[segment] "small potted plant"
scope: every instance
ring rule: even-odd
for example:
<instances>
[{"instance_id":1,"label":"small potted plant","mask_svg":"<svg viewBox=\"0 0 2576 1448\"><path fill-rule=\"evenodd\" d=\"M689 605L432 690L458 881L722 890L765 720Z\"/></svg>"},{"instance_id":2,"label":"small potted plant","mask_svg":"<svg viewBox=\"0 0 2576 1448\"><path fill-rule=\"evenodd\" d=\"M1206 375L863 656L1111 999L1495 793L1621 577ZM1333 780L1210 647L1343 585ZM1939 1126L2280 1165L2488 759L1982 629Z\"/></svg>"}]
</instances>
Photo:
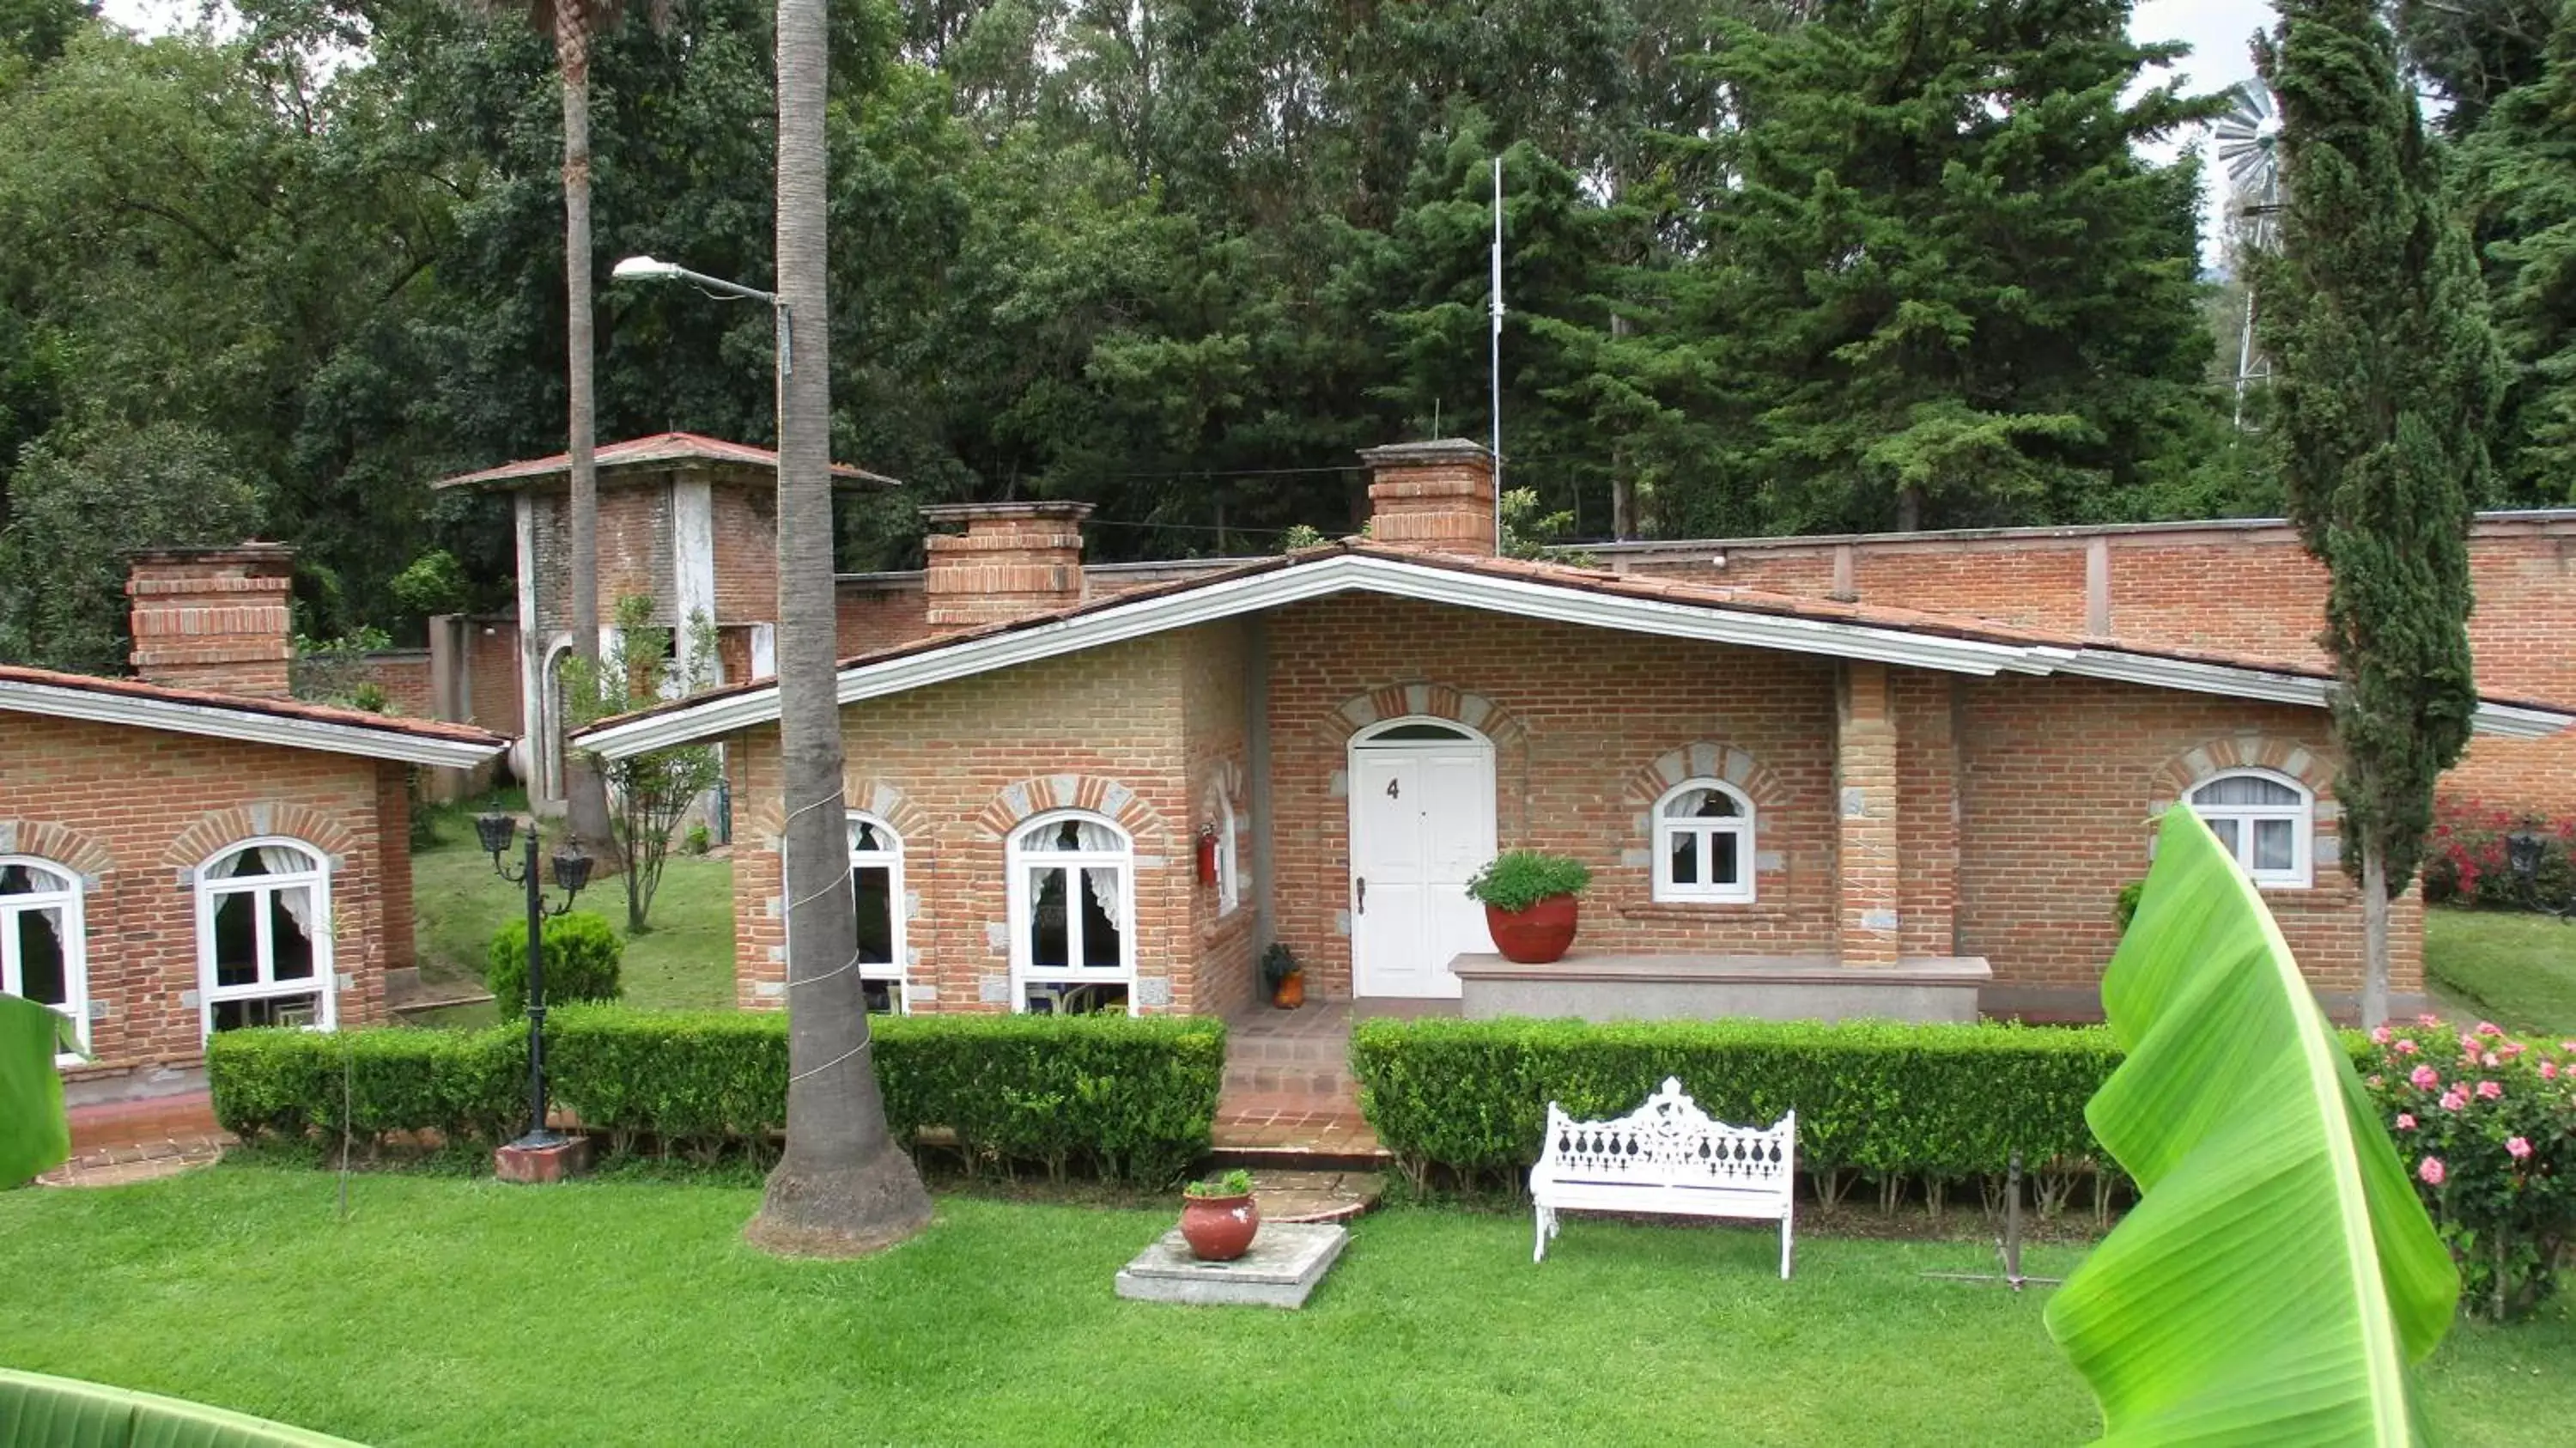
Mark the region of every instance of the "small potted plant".
<instances>
[{"instance_id":1,"label":"small potted plant","mask_svg":"<svg viewBox=\"0 0 2576 1448\"><path fill-rule=\"evenodd\" d=\"M1302 967L1289 947L1283 942L1275 942L1263 951L1260 964L1263 986L1270 995L1273 1006L1282 1009L1294 1009L1302 1005L1304 994Z\"/></svg>"},{"instance_id":2,"label":"small potted plant","mask_svg":"<svg viewBox=\"0 0 2576 1448\"><path fill-rule=\"evenodd\" d=\"M1233 1261L1243 1256L1251 1247L1260 1225L1249 1171L1237 1167L1220 1175L1188 1184L1184 1189L1184 1208L1178 1225L1194 1257L1203 1261Z\"/></svg>"},{"instance_id":3,"label":"small potted plant","mask_svg":"<svg viewBox=\"0 0 2576 1448\"><path fill-rule=\"evenodd\" d=\"M1503 851L1467 883L1466 894L1484 904L1489 929L1498 950L1507 958L1521 964L1546 964L1560 959L1572 943L1577 929L1577 896L1590 885L1590 869L1574 858L1530 849Z\"/></svg>"}]
</instances>

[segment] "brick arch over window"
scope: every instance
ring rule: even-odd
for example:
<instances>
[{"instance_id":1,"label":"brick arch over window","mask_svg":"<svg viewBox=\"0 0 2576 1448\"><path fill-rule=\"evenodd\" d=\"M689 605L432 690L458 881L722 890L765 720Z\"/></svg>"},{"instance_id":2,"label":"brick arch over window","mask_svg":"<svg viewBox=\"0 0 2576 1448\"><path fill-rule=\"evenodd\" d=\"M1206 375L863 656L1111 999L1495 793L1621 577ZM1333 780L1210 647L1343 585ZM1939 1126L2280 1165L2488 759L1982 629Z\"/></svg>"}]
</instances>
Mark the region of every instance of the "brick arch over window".
<instances>
[{"instance_id":1,"label":"brick arch over window","mask_svg":"<svg viewBox=\"0 0 2576 1448\"><path fill-rule=\"evenodd\" d=\"M2334 760L2308 745L2254 736L2227 736L2204 743L2164 761L2152 775L2148 817L2158 819L2193 789L2216 775L2235 770L2257 769L2271 771L2296 781L2311 794L2316 863L2321 867L2337 860L2340 807L2330 794L2335 772Z\"/></svg>"},{"instance_id":2,"label":"brick arch over window","mask_svg":"<svg viewBox=\"0 0 2576 1448\"><path fill-rule=\"evenodd\" d=\"M844 781L843 812L865 812L883 820L904 841L908 852L926 846L934 835L934 824L930 816L897 785L871 777ZM780 850L784 816L782 803L772 792L742 812L737 832L773 852Z\"/></svg>"},{"instance_id":3,"label":"brick arch over window","mask_svg":"<svg viewBox=\"0 0 2576 1448\"><path fill-rule=\"evenodd\" d=\"M1787 792L1772 773L1743 750L1706 740L1667 752L1633 772L1626 781L1624 799L1632 813L1632 825L1641 836L1650 831L1652 808L1671 790L1689 779L1714 778L1734 786L1751 799L1758 813L1765 816L1788 802Z\"/></svg>"},{"instance_id":4,"label":"brick arch over window","mask_svg":"<svg viewBox=\"0 0 2576 1448\"><path fill-rule=\"evenodd\" d=\"M1332 743L1342 746L1362 730L1386 720L1413 717L1449 720L1482 734L1500 748L1519 741L1526 731L1520 720L1487 697L1438 683L1411 682L1387 684L1346 700L1326 716L1323 727Z\"/></svg>"},{"instance_id":5,"label":"brick arch over window","mask_svg":"<svg viewBox=\"0 0 2576 1448\"><path fill-rule=\"evenodd\" d=\"M81 875L83 888L93 888L98 877L114 869L113 857L105 846L88 835L49 821L0 818L0 855L14 854L44 859Z\"/></svg>"},{"instance_id":6,"label":"brick arch over window","mask_svg":"<svg viewBox=\"0 0 2576 1448\"><path fill-rule=\"evenodd\" d=\"M1126 831L1142 856L1149 842L1168 852L1170 842L1163 819L1134 789L1105 777L1067 773L1033 777L1005 787L976 815L976 822L986 838L1007 841L1020 823L1053 810L1082 810L1105 816Z\"/></svg>"},{"instance_id":7,"label":"brick arch over window","mask_svg":"<svg viewBox=\"0 0 2576 1448\"><path fill-rule=\"evenodd\" d=\"M248 838L279 837L298 839L325 853L328 869L341 870L357 841L339 818L306 805L292 802L260 802L207 813L179 833L162 857L165 864L191 870L226 847Z\"/></svg>"}]
</instances>

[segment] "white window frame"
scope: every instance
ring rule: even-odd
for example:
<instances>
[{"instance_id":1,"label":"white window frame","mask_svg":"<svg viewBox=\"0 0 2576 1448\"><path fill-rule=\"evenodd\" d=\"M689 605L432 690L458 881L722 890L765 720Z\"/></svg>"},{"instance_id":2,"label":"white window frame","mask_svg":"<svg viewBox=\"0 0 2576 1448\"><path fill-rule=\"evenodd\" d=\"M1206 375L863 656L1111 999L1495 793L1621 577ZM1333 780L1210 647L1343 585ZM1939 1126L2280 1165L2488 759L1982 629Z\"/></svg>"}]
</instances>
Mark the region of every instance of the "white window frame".
<instances>
[{"instance_id":1,"label":"white window frame","mask_svg":"<svg viewBox=\"0 0 2576 1448\"><path fill-rule=\"evenodd\" d=\"M1650 818L1650 858L1651 900L1660 903L1711 904L1752 904L1756 898L1756 810L1752 800L1742 789L1712 776L1685 780L1656 798ZM1682 884L1670 880L1671 848L1675 836L1687 833L1700 836L1703 873L1714 863L1710 840L1722 834L1736 837L1740 879L1730 884ZM1669 817L1666 808L1681 795L1704 790L1723 794L1737 803L1737 816L1706 819Z\"/></svg>"},{"instance_id":2,"label":"white window frame","mask_svg":"<svg viewBox=\"0 0 2576 1448\"><path fill-rule=\"evenodd\" d=\"M2205 821L2228 820L2236 822L2233 856L2240 869L2261 889L2303 889L2313 887L2315 800L2313 791L2296 778L2272 769L2248 767L2222 770L2192 783L2183 802ZM2232 778L2253 778L2288 787L2299 797L2296 805L2202 805L2196 797L2206 788ZM2291 821L2293 840L2293 865L2287 870L2257 870L2253 863L2255 821L2284 819Z\"/></svg>"},{"instance_id":3,"label":"white window frame","mask_svg":"<svg viewBox=\"0 0 2576 1448\"><path fill-rule=\"evenodd\" d=\"M1238 874L1237 816L1229 799L1221 785L1216 794L1217 805L1215 867L1217 878L1217 913L1220 918L1229 916L1241 907Z\"/></svg>"},{"instance_id":4,"label":"white window frame","mask_svg":"<svg viewBox=\"0 0 2576 1448\"><path fill-rule=\"evenodd\" d=\"M336 970L330 860L327 852L305 840L282 836L266 836L233 842L210 855L194 871L201 1035L210 1038L215 1032L216 1006L221 1002L318 993L317 1015L311 1029L326 1031L337 1029L336 1000L339 985ZM238 893L273 894L279 888L303 886L311 888L315 923L310 937L314 967L311 979L276 980L269 909L254 907L253 916L258 942L260 979L244 985L217 986L215 914L222 898ZM264 848L291 848L308 858L312 867L290 873L216 878L215 867L243 852Z\"/></svg>"},{"instance_id":5,"label":"white window frame","mask_svg":"<svg viewBox=\"0 0 2576 1448\"><path fill-rule=\"evenodd\" d=\"M33 856L0 854L0 868L21 867L54 884L28 894L0 895L0 993L24 997L23 964L19 952L19 927L14 915L47 909L60 911L65 997L57 1012L70 1016L80 1053L55 1053L57 1067L83 1064L91 1043L84 908L85 886L79 873L53 861Z\"/></svg>"},{"instance_id":6,"label":"white window frame","mask_svg":"<svg viewBox=\"0 0 2576 1448\"><path fill-rule=\"evenodd\" d=\"M890 963L863 963L860 967L861 979L892 983L897 1015L912 1013L908 972L907 899L904 866L904 842L900 833L881 817L869 811L852 811L846 815L845 838L854 835L861 824L873 828L888 846L874 850L860 850L853 841L848 851L855 900L857 871L863 867L884 868L888 875L888 908L890 919Z\"/></svg>"},{"instance_id":7,"label":"white window frame","mask_svg":"<svg viewBox=\"0 0 2576 1448\"><path fill-rule=\"evenodd\" d=\"M1115 821L1094 811L1066 809L1044 812L1013 825L1006 842L1007 928L1009 933L1011 1009L1015 1013L1026 1013L1028 986L1055 984L1117 984L1126 986L1128 1014L1140 1014L1137 968L1136 860L1133 836ZM1064 868L1071 871L1066 882L1068 962L1081 959L1079 930L1081 869L1116 868L1121 898L1120 962L1116 967L1038 967L1032 959L1033 912L1036 896L1030 875L1041 868ZM1113 851L1028 851L1021 842L1030 834L1059 826L1069 820L1105 827L1120 841Z\"/></svg>"}]
</instances>

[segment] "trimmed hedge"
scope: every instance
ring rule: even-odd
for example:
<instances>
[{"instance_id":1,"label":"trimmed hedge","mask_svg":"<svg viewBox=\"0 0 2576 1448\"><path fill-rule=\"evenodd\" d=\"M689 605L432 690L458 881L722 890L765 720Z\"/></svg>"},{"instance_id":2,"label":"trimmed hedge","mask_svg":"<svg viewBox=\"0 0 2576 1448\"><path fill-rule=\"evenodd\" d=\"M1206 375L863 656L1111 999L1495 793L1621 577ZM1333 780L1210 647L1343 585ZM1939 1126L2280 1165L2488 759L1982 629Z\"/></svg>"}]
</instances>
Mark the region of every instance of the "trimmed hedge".
<instances>
[{"instance_id":1,"label":"trimmed hedge","mask_svg":"<svg viewBox=\"0 0 2576 1448\"><path fill-rule=\"evenodd\" d=\"M2123 1058L2108 1028L1727 1020L1596 1024L1570 1020L1379 1019L1363 1020L1355 1034L1352 1057L1365 1113L1382 1143L1418 1183L1436 1166L1465 1177L1515 1181L1538 1156L1551 1099L1579 1119L1609 1119L1630 1113L1670 1075L1714 1118L1743 1125L1769 1125L1791 1108L1798 1113L1798 1157L1831 1198L1840 1173L1855 1171L1885 1182L1914 1177L1935 1184L2003 1175L2015 1150L2032 1173L2060 1175L2109 1165L2085 1122L2084 1107ZM2370 1048L2356 1033L2345 1040L2358 1057Z\"/></svg>"},{"instance_id":2,"label":"trimmed hedge","mask_svg":"<svg viewBox=\"0 0 2576 1448\"><path fill-rule=\"evenodd\" d=\"M622 957L625 944L603 917L588 911L549 917L542 926L548 1009L578 1001L613 1002L622 998ZM525 1017L527 1005L527 927L523 919L500 928L488 947L485 980L503 1021Z\"/></svg>"},{"instance_id":3,"label":"trimmed hedge","mask_svg":"<svg viewBox=\"0 0 2576 1448\"><path fill-rule=\"evenodd\" d=\"M892 1131L909 1148L928 1131L947 1132L972 1168L1034 1166L1060 1178L1078 1170L1159 1187L1179 1178L1208 1147L1224 1062L1224 1027L1213 1018L962 1015L882 1018L872 1023L880 1081ZM514 1134L524 1109L525 1027L516 1024L469 1032L393 1028L326 1034L283 1029L223 1033L210 1042L208 1065L218 1120L243 1138L339 1133L346 1053L352 1126L372 1146L391 1133L434 1131L448 1138L487 1142ZM788 1022L781 1013L645 1012L608 1004L549 1010L549 1074L554 1100L597 1134L610 1156L650 1146L711 1159L730 1151L764 1152L785 1121Z\"/></svg>"}]
</instances>

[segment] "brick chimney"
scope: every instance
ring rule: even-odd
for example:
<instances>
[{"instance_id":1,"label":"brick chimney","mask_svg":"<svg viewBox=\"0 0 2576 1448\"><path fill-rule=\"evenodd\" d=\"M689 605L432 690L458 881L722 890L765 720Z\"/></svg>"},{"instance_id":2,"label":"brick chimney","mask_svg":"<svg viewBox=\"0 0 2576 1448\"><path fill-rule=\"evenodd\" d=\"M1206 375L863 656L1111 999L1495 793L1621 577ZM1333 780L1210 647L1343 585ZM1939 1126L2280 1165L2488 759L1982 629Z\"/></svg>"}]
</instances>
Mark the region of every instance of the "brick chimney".
<instances>
[{"instance_id":1,"label":"brick chimney","mask_svg":"<svg viewBox=\"0 0 2576 1448\"><path fill-rule=\"evenodd\" d=\"M1092 513L1092 504L1064 501L933 505L920 510L931 525L963 524L964 533L935 533L926 538L927 566L924 586L929 624L935 629L957 629L1004 622L1076 604L1084 594L1081 523Z\"/></svg>"},{"instance_id":2,"label":"brick chimney","mask_svg":"<svg viewBox=\"0 0 2576 1448\"><path fill-rule=\"evenodd\" d=\"M261 697L288 697L292 624L289 604L292 550L284 544L252 542L235 547L145 550L130 554L131 662L140 678L158 684Z\"/></svg>"},{"instance_id":3,"label":"brick chimney","mask_svg":"<svg viewBox=\"0 0 2576 1448\"><path fill-rule=\"evenodd\" d=\"M1493 454L1475 442L1457 438L1382 446L1361 451L1360 457L1370 470L1371 536L1375 542L1424 547L1446 552L1489 557L1497 551Z\"/></svg>"}]
</instances>

